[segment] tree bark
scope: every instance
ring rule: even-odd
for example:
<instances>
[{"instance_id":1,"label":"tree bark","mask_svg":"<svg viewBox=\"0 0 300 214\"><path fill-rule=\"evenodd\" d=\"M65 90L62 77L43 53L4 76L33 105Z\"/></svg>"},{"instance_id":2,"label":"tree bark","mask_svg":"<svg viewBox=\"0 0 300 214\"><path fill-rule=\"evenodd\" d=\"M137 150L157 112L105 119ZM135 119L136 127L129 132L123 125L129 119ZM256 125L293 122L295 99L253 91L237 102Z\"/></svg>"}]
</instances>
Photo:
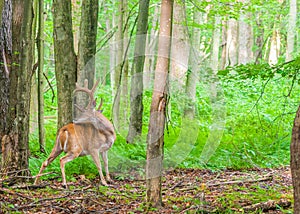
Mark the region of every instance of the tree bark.
<instances>
[{"instance_id":1,"label":"tree bark","mask_svg":"<svg viewBox=\"0 0 300 214\"><path fill-rule=\"evenodd\" d=\"M79 43L80 33L80 23L81 19L80 18L82 15L80 9L81 9L82 1L83 0L72 0L72 18L73 16L72 23L73 32L74 48L75 54L78 54Z\"/></svg>"},{"instance_id":2,"label":"tree bark","mask_svg":"<svg viewBox=\"0 0 300 214\"><path fill-rule=\"evenodd\" d=\"M0 21L2 27L2 12L5 4L5 0L0 0L0 12L1 16L0 14Z\"/></svg>"},{"instance_id":3,"label":"tree bark","mask_svg":"<svg viewBox=\"0 0 300 214\"><path fill-rule=\"evenodd\" d=\"M257 36L255 40L255 45L257 46L257 50L255 52L255 63L258 64L262 58L263 47L264 39L264 29L262 25L261 14L261 12L256 12L255 16L256 18L256 26L257 32L258 30Z\"/></svg>"},{"instance_id":4,"label":"tree bark","mask_svg":"<svg viewBox=\"0 0 300 214\"><path fill-rule=\"evenodd\" d=\"M147 139L147 152L146 175L146 198L150 206L157 207L161 207L162 205L161 183L163 155L164 139L165 116L166 112L166 107L168 100L168 79L169 63L171 40L170 36L172 35L172 18L173 0L162 0L161 8L160 25L158 48L158 55L155 73L154 86L150 114L149 129Z\"/></svg>"},{"instance_id":5,"label":"tree bark","mask_svg":"<svg viewBox=\"0 0 300 214\"><path fill-rule=\"evenodd\" d=\"M144 65L143 84L143 88L146 89L150 89L151 87L151 83L153 79L153 74L155 66L155 52L157 45L157 38L158 32L157 28L159 19L159 11L160 7L157 3L157 5L155 5L154 13L152 17L152 27L149 35L147 35L146 41L145 60Z\"/></svg>"},{"instance_id":6,"label":"tree bark","mask_svg":"<svg viewBox=\"0 0 300 214\"><path fill-rule=\"evenodd\" d=\"M294 123L292 131L292 136L290 150L290 162L292 178L294 193L294 213L300 213L300 157L300 107L299 105L294 121Z\"/></svg>"},{"instance_id":7,"label":"tree bark","mask_svg":"<svg viewBox=\"0 0 300 214\"><path fill-rule=\"evenodd\" d=\"M252 59L253 57L252 48L253 44L252 35L253 35L251 25L247 23L246 24L247 17L248 19L250 15L249 13L245 13L242 11L241 15L240 13L240 18L238 22L238 64L245 64L249 63ZM248 0L240 0L240 2L247 3Z\"/></svg>"},{"instance_id":8,"label":"tree bark","mask_svg":"<svg viewBox=\"0 0 300 214\"><path fill-rule=\"evenodd\" d=\"M32 79L31 89L30 108L30 133L34 133L37 129L37 134L38 132L38 112L39 114L38 105L38 72L34 72ZM37 16L34 16L33 20L32 31L32 40L37 42L36 43L37 47L38 45L38 32L39 12L39 1L37 0L33 0L33 10L34 14L37 14ZM34 61L32 62L36 62L35 55L34 55L32 60ZM38 63L33 67L37 67L34 69L38 69ZM35 51L35 46L33 46L33 51ZM38 46L36 50L38 51Z\"/></svg>"},{"instance_id":9,"label":"tree bark","mask_svg":"<svg viewBox=\"0 0 300 214\"><path fill-rule=\"evenodd\" d=\"M27 0L23 1L19 0L14 0L12 3L13 12L12 13L12 38L14 38L12 45L12 60L10 66L12 72L9 73L9 78L10 82L9 89L9 104L5 134L2 139L2 150L3 154L1 171L5 174L15 171L20 172L20 174L27 175L29 174L28 166L29 150L28 146L29 124L30 100L30 91L32 71L33 46L32 35L32 29L33 13L32 0Z\"/></svg>"},{"instance_id":10,"label":"tree bark","mask_svg":"<svg viewBox=\"0 0 300 214\"><path fill-rule=\"evenodd\" d=\"M8 94L9 96L9 74L11 70L11 65L10 67L12 55L12 26L11 28L12 20L12 1L1 1L1 20L0 25L2 26L0 29L0 141L5 134L7 127L7 120L9 101Z\"/></svg>"},{"instance_id":11,"label":"tree bark","mask_svg":"<svg viewBox=\"0 0 300 214\"><path fill-rule=\"evenodd\" d=\"M220 39L221 33L220 29L221 23L221 19L217 14L215 17L214 29L213 34L213 38L212 42L211 49L210 66L213 72L213 75L216 75L218 70L219 60L219 55Z\"/></svg>"},{"instance_id":12,"label":"tree bark","mask_svg":"<svg viewBox=\"0 0 300 214\"><path fill-rule=\"evenodd\" d=\"M213 37L211 49L212 49L210 60L210 66L212 70L212 81L210 86L212 98L215 99L217 96L217 83L215 79L216 79L215 77L217 76L219 61L219 53L220 39L221 33L220 29L221 19L217 14L215 17L214 29L213 33Z\"/></svg>"},{"instance_id":13,"label":"tree bark","mask_svg":"<svg viewBox=\"0 0 300 214\"><path fill-rule=\"evenodd\" d=\"M113 33L110 40L109 41L109 63L110 81L111 89L112 93L112 97L113 97L115 93L114 88L115 90L115 81L114 83L115 77L116 58L115 50L116 48L115 40L116 41L114 32L114 28L116 16L115 12L113 12L111 20L109 16L106 16L106 22L105 20L106 28L106 32L107 34L111 32ZM106 14L108 10L108 5L105 4L104 7L104 13Z\"/></svg>"},{"instance_id":14,"label":"tree bark","mask_svg":"<svg viewBox=\"0 0 300 214\"><path fill-rule=\"evenodd\" d=\"M39 137L40 152L45 152L45 138L44 117L44 79L43 74L44 68L43 70L44 62L44 3L43 1L39 1L39 8L38 29L37 47L38 51L38 117Z\"/></svg>"},{"instance_id":15,"label":"tree bark","mask_svg":"<svg viewBox=\"0 0 300 214\"><path fill-rule=\"evenodd\" d=\"M57 84L58 108L58 127L61 127L66 124L73 121L73 112L72 108L73 96L73 92L75 88L76 76L76 56L74 51L73 40L72 26L71 11L71 1L53 0L53 12L54 34L54 47L55 69Z\"/></svg>"},{"instance_id":16,"label":"tree bark","mask_svg":"<svg viewBox=\"0 0 300 214\"><path fill-rule=\"evenodd\" d=\"M170 71L171 81L175 81L180 83L182 85L184 84L188 67L189 51L190 47L188 43L188 33L186 17L185 4L185 0L174 0L173 17L172 36L171 59L171 69Z\"/></svg>"},{"instance_id":17,"label":"tree bark","mask_svg":"<svg viewBox=\"0 0 300 214\"><path fill-rule=\"evenodd\" d=\"M276 24L274 24L273 34L272 35L270 45L269 56L268 61L270 65L274 65L278 63L278 59L280 52L280 35L279 30L276 26Z\"/></svg>"},{"instance_id":18,"label":"tree bark","mask_svg":"<svg viewBox=\"0 0 300 214\"><path fill-rule=\"evenodd\" d=\"M149 0L139 0L139 11L135 46L134 55L134 60L133 64L131 81L130 102L130 121L128 134L126 139L128 143L132 143L136 137L140 136L142 132L143 118L142 119L143 113L143 72L145 57L145 52L146 40L148 24L148 20Z\"/></svg>"},{"instance_id":19,"label":"tree bark","mask_svg":"<svg viewBox=\"0 0 300 214\"><path fill-rule=\"evenodd\" d=\"M21 42L21 57L20 61L21 63L19 80L18 81L18 96L17 115L19 120L18 127L18 141L19 139L18 145L19 161L19 169L28 169L29 148L28 144L29 138L29 123L30 101L30 94L32 74L33 56L33 46L34 44L32 38L32 29L33 13L32 0L26 0L24 4L24 15L22 23ZM19 4L20 0L15 3Z\"/></svg>"},{"instance_id":20,"label":"tree bark","mask_svg":"<svg viewBox=\"0 0 300 214\"><path fill-rule=\"evenodd\" d=\"M125 23L124 24L123 37L122 42L123 40L123 58L121 64L122 64L121 69L121 75L120 96L120 106L119 123L119 127L126 127L128 124L128 106L129 84L128 86L129 80L129 62L128 55L129 41L130 43L128 36L129 28L129 24ZM127 20L129 19L128 14L128 2L127 0L123 0L123 12L124 10L123 17L123 21Z\"/></svg>"},{"instance_id":21,"label":"tree bark","mask_svg":"<svg viewBox=\"0 0 300 214\"><path fill-rule=\"evenodd\" d=\"M118 30L116 36L116 44L115 46L117 51L116 58L116 64L114 76L114 86L113 93L114 97L113 108L113 123L117 130L121 127L119 127L120 115L120 102L121 90L120 85L121 87L121 81L123 65L123 54L124 50L123 37L123 29L124 9L124 4L123 0L121 0L117 2L119 6L118 9Z\"/></svg>"},{"instance_id":22,"label":"tree bark","mask_svg":"<svg viewBox=\"0 0 300 214\"><path fill-rule=\"evenodd\" d=\"M7 30L6 31L3 36L4 36L5 45L4 47L3 58L6 62L4 62L4 72L7 82L3 82L7 84L5 99L6 99L5 104L7 105L7 109L5 121L5 126L3 135L1 139L2 149L2 156L1 173L7 173L10 167L13 170L17 170L17 164L15 153L17 143L17 133L13 126L13 121L16 117L17 93L15 93L17 90L18 75L17 68L16 64L20 64L19 57L15 54L13 54L15 50L20 50L20 44L21 25L22 27L21 19L16 17L23 17L23 11L19 8L14 7L15 2L11 1L7 1L5 5L4 11L6 17L2 22L6 24L3 30ZM14 87L13 91L10 89ZM14 25L11 24L14 22Z\"/></svg>"},{"instance_id":23,"label":"tree bark","mask_svg":"<svg viewBox=\"0 0 300 214\"><path fill-rule=\"evenodd\" d=\"M220 62L219 69L225 69L227 61L227 24L226 20L222 20L222 36L221 41L222 39L221 46L221 57Z\"/></svg>"},{"instance_id":24,"label":"tree bark","mask_svg":"<svg viewBox=\"0 0 300 214\"><path fill-rule=\"evenodd\" d=\"M227 48L226 66L233 66L237 64L238 63L237 52L238 49L237 48L238 38L237 40L238 32L237 34L238 28L237 22L235 19L231 18L228 21L227 36L227 40L226 44L227 44L226 48Z\"/></svg>"},{"instance_id":25,"label":"tree bark","mask_svg":"<svg viewBox=\"0 0 300 214\"><path fill-rule=\"evenodd\" d=\"M81 19L80 26L80 36L78 52L77 78L78 85L84 85L85 79L88 79L89 88L91 89L94 85L95 71L95 65L96 43L97 32L98 12L98 7L99 1L95 0L83 0L82 3ZM84 93L78 93L76 97L76 102L79 106L86 107L89 101L89 97ZM76 117L80 116L80 112L77 108L75 116Z\"/></svg>"},{"instance_id":26,"label":"tree bark","mask_svg":"<svg viewBox=\"0 0 300 214\"><path fill-rule=\"evenodd\" d=\"M199 79L199 73L200 63L204 54L200 48L201 40L201 33L199 28L193 28L191 40L192 47L190 49L189 60L189 64L191 69L188 73L187 71L186 88L186 93L188 101L185 105L184 112L184 117L188 119L192 119L195 117L195 113L196 105L195 107L196 95L196 86ZM198 9L194 8L194 12L193 21L196 24L200 24L204 21L201 19L201 15Z\"/></svg>"},{"instance_id":27,"label":"tree bark","mask_svg":"<svg viewBox=\"0 0 300 214\"><path fill-rule=\"evenodd\" d=\"M290 3L289 20L287 32L287 45L286 58L286 62L291 61L293 58L294 47L295 39L295 33L297 17L297 1L295 0L291 0L289 1Z\"/></svg>"}]
</instances>

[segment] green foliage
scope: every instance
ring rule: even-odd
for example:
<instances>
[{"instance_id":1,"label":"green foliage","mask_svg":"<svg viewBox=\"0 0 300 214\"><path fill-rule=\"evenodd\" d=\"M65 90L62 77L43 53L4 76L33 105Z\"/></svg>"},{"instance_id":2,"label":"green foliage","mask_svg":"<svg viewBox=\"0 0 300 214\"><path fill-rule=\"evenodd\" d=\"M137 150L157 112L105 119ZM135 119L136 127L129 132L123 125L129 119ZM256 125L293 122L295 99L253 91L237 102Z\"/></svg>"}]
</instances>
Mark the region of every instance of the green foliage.
<instances>
[{"instance_id":1,"label":"green foliage","mask_svg":"<svg viewBox=\"0 0 300 214\"><path fill-rule=\"evenodd\" d=\"M225 120L226 122L220 144L207 162L200 160L203 149L211 133L211 126L213 122L213 109L208 87L203 83L199 83L197 87L197 116L195 120L186 121L183 116L186 98L181 89L172 88L168 114L169 120L165 137L165 167L195 167L216 169L229 168L236 169L258 167L275 167L289 164L290 131L292 127L292 121L300 99L299 94L295 93L300 86L294 83L296 78L297 64L286 63L281 66L274 67L250 65L229 68L230 72L220 74L221 84L226 102L226 115ZM143 178L146 155L146 140L152 91L144 91L144 101L143 134L139 141L134 144L126 144L124 135L118 135L115 144L109 152L110 170L115 173L117 178L122 179L129 176L133 171ZM33 174L37 174L39 167L51 150L54 144L56 131L56 119L46 119L46 154L38 153L37 134L32 134L30 145L32 157L30 161L30 168ZM91 178L99 175L92 160L87 157L81 157L67 164L66 169L67 178L71 179L74 174L83 174ZM100 89L97 96L104 99L104 114L110 119L110 110L112 105L110 87L106 86ZM59 159L56 159L51 165L47 167L47 171L55 172L60 176ZM52 96L50 91L45 94L46 105L52 106ZM55 108L46 108L46 115L55 115ZM55 176L50 174L47 178Z\"/></svg>"},{"instance_id":2,"label":"green foliage","mask_svg":"<svg viewBox=\"0 0 300 214\"><path fill-rule=\"evenodd\" d=\"M294 82L295 81L298 81L300 84L300 78L297 76L300 71L300 56L289 62L280 63L274 66L272 66L267 63L256 64L252 64L240 65L232 67L228 67L224 70L220 70L217 75L224 76L227 81L234 80L238 80L236 81L250 79L254 80L259 78L263 80L265 80L270 79L275 77L277 78L281 76L282 77L292 78Z\"/></svg>"},{"instance_id":3,"label":"green foliage","mask_svg":"<svg viewBox=\"0 0 300 214\"><path fill-rule=\"evenodd\" d=\"M253 65L239 66L235 68L228 68L233 73L228 73L223 79L222 84L227 101L227 109L226 126L220 147L217 153L223 153L222 157L216 154L216 159L212 159L210 163L214 165L213 163L220 166L225 159L224 167L242 168L249 167L272 167L289 163L289 155L290 133L295 112L299 104L299 94L294 93L299 90L299 85L294 85L299 69L299 64L296 60L290 63L285 63L275 67L263 65Z\"/></svg>"}]
</instances>

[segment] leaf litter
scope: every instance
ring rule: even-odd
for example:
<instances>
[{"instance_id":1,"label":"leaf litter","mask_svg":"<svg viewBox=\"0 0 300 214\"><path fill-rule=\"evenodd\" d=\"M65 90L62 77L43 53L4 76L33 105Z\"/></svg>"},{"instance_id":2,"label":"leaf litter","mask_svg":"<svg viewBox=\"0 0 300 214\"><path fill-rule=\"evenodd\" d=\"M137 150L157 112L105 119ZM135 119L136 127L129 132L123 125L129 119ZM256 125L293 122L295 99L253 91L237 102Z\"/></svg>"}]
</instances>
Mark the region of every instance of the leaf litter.
<instances>
[{"instance_id":1,"label":"leaf litter","mask_svg":"<svg viewBox=\"0 0 300 214\"><path fill-rule=\"evenodd\" d=\"M76 181L68 183L69 189L62 188L61 182L57 180L43 180L40 185L36 186L29 183L18 184L14 186L7 186L2 183L0 187L0 213L146 213L144 212L153 213L292 213L292 181L289 167L281 167L274 169L266 168L268 169L226 170L219 170L215 171L204 169L177 169L164 172L162 180L162 190L163 206L159 209L149 208L145 202L146 198L145 180L140 178L135 178L131 175L120 180L115 179L113 184L110 187L100 186L100 179L87 180L84 175L74 176Z\"/></svg>"}]
</instances>

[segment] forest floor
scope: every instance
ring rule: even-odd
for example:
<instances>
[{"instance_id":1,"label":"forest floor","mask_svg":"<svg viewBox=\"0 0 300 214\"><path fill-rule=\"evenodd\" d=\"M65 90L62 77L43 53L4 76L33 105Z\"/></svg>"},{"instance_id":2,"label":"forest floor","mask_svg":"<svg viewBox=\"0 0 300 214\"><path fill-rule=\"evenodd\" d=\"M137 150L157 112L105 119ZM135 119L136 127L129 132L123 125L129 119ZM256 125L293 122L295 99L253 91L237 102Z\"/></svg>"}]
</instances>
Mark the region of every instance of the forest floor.
<instances>
[{"instance_id":1,"label":"forest floor","mask_svg":"<svg viewBox=\"0 0 300 214\"><path fill-rule=\"evenodd\" d=\"M68 183L69 187L67 190L62 188L60 183L57 178L50 180L41 181L40 185L36 186L27 183L10 186L4 185L0 186L0 213L146 213L144 212L153 213L292 213L292 184L289 166L275 169L255 169L238 171L234 170L217 171L194 169L177 169L170 171L164 173L162 188L163 206L161 209L148 209L145 200L145 180L130 178L132 179L115 180L115 183L108 187L98 185L100 179L89 180L82 176L75 177L77 181Z\"/></svg>"}]
</instances>

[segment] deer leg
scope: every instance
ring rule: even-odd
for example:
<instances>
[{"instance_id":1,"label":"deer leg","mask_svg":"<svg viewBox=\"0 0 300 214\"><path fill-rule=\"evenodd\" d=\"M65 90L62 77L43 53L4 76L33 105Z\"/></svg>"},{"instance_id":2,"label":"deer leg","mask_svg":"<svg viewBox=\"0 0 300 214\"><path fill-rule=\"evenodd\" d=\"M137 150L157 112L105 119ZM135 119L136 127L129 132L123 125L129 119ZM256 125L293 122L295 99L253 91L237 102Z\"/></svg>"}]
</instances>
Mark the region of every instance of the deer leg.
<instances>
[{"instance_id":1,"label":"deer leg","mask_svg":"<svg viewBox=\"0 0 300 214\"><path fill-rule=\"evenodd\" d=\"M99 154L96 150L96 152L91 153L91 155L95 163L97 168L100 175L101 182L104 186L108 186L106 181L103 175L102 170L101 163L99 158Z\"/></svg>"},{"instance_id":2,"label":"deer leg","mask_svg":"<svg viewBox=\"0 0 300 214\"><path fill-rule=\"evenodd\" d=\"M62 149L60 148L59 144L56 144L56 145L52 150L48 158L43 163L38 174L37 173L36 178L34 182L34 185L37 185L39 180L39 178L41 175L41 174L46 167L59 155L62 153Z\"/></svg>"},{"instance_id":3,"label":"deer leg","mask_svg":"<svg viewBox=\"0 0 300 214\"><path fill-rule=\"evenodd\" d=\"M71 161L77 157L79 156L72 153L68 153L60 159L60 166L62 175L63 185L66 189L67 187L67 186L65 174L65 165L66 163Z\"/></svg>"},{"instance_id":4,"label":"deer leg","mask_svg":"<svg viewBox=\"0 0 300 214\"><path fill-rule=\"evenodd\" d=\"M108 182L113 183L113 181L110 177L108 167L108 160L107 151L103 151L105 152L101 152L101 154L104 164L106 174L106 178Z\"/></svg>"}]
</instances>

